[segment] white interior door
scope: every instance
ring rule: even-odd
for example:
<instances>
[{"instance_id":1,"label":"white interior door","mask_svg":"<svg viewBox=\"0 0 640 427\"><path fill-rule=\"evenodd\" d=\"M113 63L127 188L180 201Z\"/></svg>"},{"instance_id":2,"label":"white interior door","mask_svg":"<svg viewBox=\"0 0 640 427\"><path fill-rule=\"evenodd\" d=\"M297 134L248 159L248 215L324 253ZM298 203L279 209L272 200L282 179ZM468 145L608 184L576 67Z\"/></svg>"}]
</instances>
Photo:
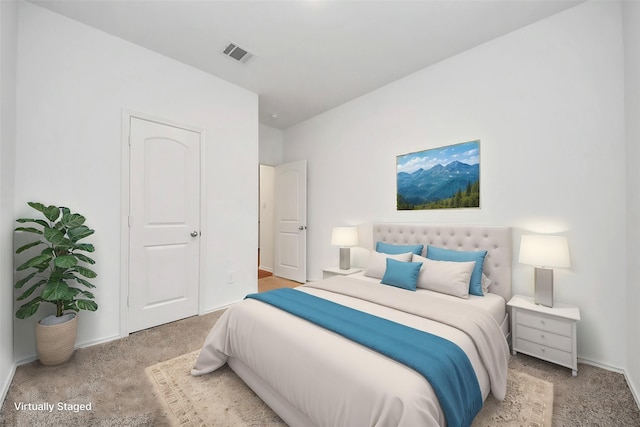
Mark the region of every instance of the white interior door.
<instances>
[{"instance_id":1,"label":"white interior door","mask_svg":"<svg viewBox=\"0 0 640 427\"><path fill-rule=\"evenodd\" d=\"M306 283L306 212L307 168L306 161L298 161L281 165L275 166L275 231L276 235L275 242L275 275L302 283Z\"/></svg>"},{"instance_id":2,"label":"white interior door","mask_svg":"<svg viewBox=\"0 0 640 427\"><path fill-rule=\"evenodd\" d=\"M129 283L128 314L127 329L132 332L198 314L200 209L200 133L158 122L131 117L129 140L130 148Z\"/></svg>"}]
</instances>

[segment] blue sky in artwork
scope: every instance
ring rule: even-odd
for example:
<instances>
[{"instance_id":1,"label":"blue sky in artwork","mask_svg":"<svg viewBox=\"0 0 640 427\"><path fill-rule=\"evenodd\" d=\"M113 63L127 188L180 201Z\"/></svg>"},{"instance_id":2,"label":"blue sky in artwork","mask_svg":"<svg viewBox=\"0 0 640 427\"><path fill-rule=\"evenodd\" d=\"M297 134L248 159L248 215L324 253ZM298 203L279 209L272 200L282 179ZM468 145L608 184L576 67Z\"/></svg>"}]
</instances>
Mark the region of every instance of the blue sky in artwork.
<instances>
[{"instance_id":1,"label":"blue sky in artwork","mask_svg":"<svg viewBox=\"0 0 640 427\"><path fill-rule=\"evenodd\" d=\"M427 170L438 164L445 166L451 162L458 161L471 165L479 164L479 141L473 141L437 148L397 156L397 173L404 172L411 173L421 168Z\"/></svg>"}]
</instances>

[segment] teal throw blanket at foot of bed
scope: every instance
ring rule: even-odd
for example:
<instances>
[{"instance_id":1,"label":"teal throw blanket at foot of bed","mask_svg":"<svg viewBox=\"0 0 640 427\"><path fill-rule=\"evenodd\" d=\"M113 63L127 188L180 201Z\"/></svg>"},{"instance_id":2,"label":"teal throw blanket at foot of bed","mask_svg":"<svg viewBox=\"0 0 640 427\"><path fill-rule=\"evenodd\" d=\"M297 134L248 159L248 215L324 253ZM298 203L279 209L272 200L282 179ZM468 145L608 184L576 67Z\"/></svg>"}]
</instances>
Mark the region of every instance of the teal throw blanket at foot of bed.
<instances>
[{"instance_id":1,"label":"teal throw blanket at foot of bed","mask_svg":"<svg viewBox=\"0 0 640 427\"><path fill-rule=\"evenodd\" d=\"M284 288L261 293L247 295L247 298L258 300L288 312L378 352L417 371L429 381L439 400L449 427L468 427L482 407L482 398L477 378L468 357L460 347L444 338L326 300L294 289Z\"/></svg>"}]
</instances>

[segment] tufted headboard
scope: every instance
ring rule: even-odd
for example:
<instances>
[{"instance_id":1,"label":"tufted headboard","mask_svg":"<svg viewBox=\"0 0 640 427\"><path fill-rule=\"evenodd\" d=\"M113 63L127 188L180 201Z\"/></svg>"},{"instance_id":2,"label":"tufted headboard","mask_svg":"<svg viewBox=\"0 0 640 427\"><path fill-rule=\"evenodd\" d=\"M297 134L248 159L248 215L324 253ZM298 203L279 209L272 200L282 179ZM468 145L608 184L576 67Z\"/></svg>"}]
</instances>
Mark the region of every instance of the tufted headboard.
<instances>
[{"instance_id":1,"label":"tufted headboard","mask_svg":"<svg viewBox=\"0 0 640 427\"><path fill-rule=\"evenodd\" d=\"M508 302L512 295L511 271L512 267L512 242L511 231L510 227L425 224L395 223L374 223L373 228L373 243L380 241L392 244L423 244L426 252L427 245L437 246L448 249L468 251L481 250L488 250L483 271L491 280L490 291L503 297Z\"/></svg>"}]
</instances>

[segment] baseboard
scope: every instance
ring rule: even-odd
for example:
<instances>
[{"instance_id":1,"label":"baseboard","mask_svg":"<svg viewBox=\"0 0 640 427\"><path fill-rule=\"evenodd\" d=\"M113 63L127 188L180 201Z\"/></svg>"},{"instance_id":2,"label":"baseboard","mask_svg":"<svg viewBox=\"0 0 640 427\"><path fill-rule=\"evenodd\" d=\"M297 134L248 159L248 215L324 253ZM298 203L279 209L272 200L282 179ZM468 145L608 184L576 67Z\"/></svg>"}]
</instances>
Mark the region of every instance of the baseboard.
<instances>
[{"instance_id":1,"label":"baseboard","mask_svg":"<svg viewBox=\"0 0 640 427\"><path fill-rule=\"evenodd\" d=\"M2 388L0 391L0 409L3 405L5 400L12 382L14 376L17 368L17 364L13 363L8 376L4 384L2 384Z\"/></svg>"},{"instance_id":2,"label":"baseboard","mask_svg":"<svg viewBox=\"0 0 640 427\"><path fill-rule=\"evenodd\" d=\"M586 364L600 368L610 371L626 375L626 372L624 368L617 367L601 362L593 360L580 357L578 357L578 362Z\"/></svg>"},{"instance_id":3,"label":"baseboard","mask_svg":"<svg viewBox=\"0 0 640 427\"><path fill-rule=\"evenodd\" d=\"M261 270L269 272L273 274L273 269L271 268L260 265L259 265L258 269Z\"/></svg>"},{"instance_id":4,"label":"baseboard","mask_svg":"<svg viewBox=\"0 0 640 427\"><path fill-rule=\"evenodd\" d=\"M113 341L121 338L121 336L119 335L114 335L109 337L103 338L96 340L84 342L80 344L75 346L75 349L83 348L105 343Z\"/></svg>"},{"instance_id":5,"label":"baseboard","mask_svg":"<svg viewBox=\"0 0 640 427\"><path fill-rule=\"evenodd\" d=\"M224 305L215 307L208 309L207 309L197 315L204 315L212 313L218 311L227 309L241 300L237 300L239 301L229 303Z\"/></svg>"},{"instance_id":6,"label":"baseboard","mask_svg":"<svg viewBox=\"0 0 640 427\"><path fill-rule=\"evenodd\" d=\"M92 341L89 341L78 344L74 347L74 351L81 348L89 347L95 345L109 342L121 338L119 335L113 335L113 336ZM30 363L38 359L37 354L35 354L16 361L14 365L17 367Z\"/></svg>"}]
</instances>

